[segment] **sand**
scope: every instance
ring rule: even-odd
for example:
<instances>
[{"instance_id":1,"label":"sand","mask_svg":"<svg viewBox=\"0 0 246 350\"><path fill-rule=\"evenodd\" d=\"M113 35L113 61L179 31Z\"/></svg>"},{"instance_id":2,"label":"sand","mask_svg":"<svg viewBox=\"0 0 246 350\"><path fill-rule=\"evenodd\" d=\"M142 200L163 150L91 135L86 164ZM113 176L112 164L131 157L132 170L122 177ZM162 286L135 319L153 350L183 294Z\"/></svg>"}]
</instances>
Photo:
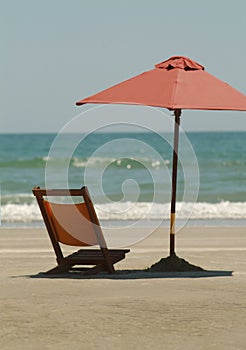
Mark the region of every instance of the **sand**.
<instances>
[{"instance_id":1,"label":"sand","mask_svg":"<svg viewBox=\"0 0 246 350\"><path fill-rule=\"evenodd\" d=\"M1 305L0 322L1 326L0 337L0 350L23 349L27 350L64 349L135 349L180 349L184 350L229 349L237 350L246 348L246 230L242 227L215 228L211 227L186 227L177 236L177 254L191 263L210 271L214 271L214 275L197 275L193 272L183 273L165 273L146 275L137 272L130 274L121 273L113 278L106 276L99 278L80 278L76 277L44 278L38 274L55 266L55 261L45 229L0 229L0 256L1 262L0 293ZM166 227L158 230L144 241L132 247L130 252L124 261L116 265L118 270L135 269L144 269L168 255L168 233Z\"/></svg>"}]
</instances>

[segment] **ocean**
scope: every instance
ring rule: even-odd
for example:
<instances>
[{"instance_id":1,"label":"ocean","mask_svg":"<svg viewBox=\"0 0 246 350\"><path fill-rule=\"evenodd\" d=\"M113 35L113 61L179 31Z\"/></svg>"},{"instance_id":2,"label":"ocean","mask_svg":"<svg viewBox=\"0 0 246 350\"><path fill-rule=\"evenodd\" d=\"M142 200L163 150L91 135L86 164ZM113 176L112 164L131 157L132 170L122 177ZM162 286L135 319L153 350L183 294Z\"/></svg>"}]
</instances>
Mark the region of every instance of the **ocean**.
<instances>
[{"instance_id":1,"label":"ocean","mask_svg":"<svg viewBox=\"0 0 246 350\"><path fill-rule=\"evenodd\" d=\"M141 133L93 133L89 135L73 134L64 134L60 138L55 134L0 134L0 143L1 226L42 225L41 216L31 190L35 185L57 188L79 188L85 184L89 187L100 221L114 223L137 221L141 224L150 224L156 220L168 222L170 210L172 159L172 142L173 134ZM204 225L218 222L223 225L232 224L246 224L246 132L189 132L180 136L180 145L177 192L177 219L188 220L191 225L197 223Z\"/></svg>"}]
</instances>

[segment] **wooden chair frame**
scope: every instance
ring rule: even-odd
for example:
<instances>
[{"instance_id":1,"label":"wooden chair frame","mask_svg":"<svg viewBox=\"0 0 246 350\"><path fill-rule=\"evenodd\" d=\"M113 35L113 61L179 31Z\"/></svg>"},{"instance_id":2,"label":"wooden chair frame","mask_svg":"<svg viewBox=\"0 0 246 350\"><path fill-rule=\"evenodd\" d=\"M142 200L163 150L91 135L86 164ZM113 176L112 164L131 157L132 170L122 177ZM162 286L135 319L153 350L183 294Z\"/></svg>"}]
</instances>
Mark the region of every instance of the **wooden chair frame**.
<instances>
[{"instance_id":1,"label":"wooden chair frame","mask_svg":"<svg viewBox=\"0 0 246 350\"><path fill-rule=\"evenodd\" d=\"M49 235L55 254L56 254L57 266L46 272L48 274L54 274L63 273L76 270L82 271L86 274L95 274L104 270L112 274L115 272L114 265L117 262L125 258L125 254L129 252L129 249L108 249L106 243L94 206L86 186L84 186L80 189L42 189L39 187L34 187L32 191L37 200L41 213ZM87 249L83 248L72 254L64 257L60 244L54 231L55 230L44 204L44 197L48 196L78 196L83 198L90 217L91 222L93 223L93 228L98 241L98 245L100 249ZM87 267L77 268L74 266L87 266ZM88 267L89 264L92 267Z\"/></svg>"}]
</instances>

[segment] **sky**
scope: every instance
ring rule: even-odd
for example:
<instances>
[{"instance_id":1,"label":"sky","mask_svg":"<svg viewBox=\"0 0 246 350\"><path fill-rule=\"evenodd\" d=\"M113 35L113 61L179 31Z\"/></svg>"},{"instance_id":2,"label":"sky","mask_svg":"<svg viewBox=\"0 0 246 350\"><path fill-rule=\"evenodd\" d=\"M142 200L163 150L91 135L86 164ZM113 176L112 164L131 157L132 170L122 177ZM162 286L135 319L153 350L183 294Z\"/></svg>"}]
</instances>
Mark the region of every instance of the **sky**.
<instances>
[{"instance_id":1,"label":"sky","mask_svg":"<svg viewBox=\"0 0 246 350\"><path fill-rule=\"evenodd\" d=\"M246 94L246 47L245 43L246 23L245 17L246 9L246 0L225 1L221 0L188 0L184 1L148 0L69 0L12 0L8 1L0 0L1 8L0 14L1 82L1 103L0 107L1 125L0 133L49 132L59 132L74 116L92 107L88 106L76 107L75 102L126 79L153 68L155 64L175 55L187 56L204 65L207 71ZM246 131L246 112L230 112L190 111L186 110L182 118L182 126L185 131L202 131L237 130ZM108 119L118 122L124 120L125 109L120 109ZM93 118L84 117L84 130L93 127ZM165 123L160 124L157 120L155 127L165 132ZM111 113L100 108L97 116L103 118L105 113ZM132 108L131 113L141 114L141 110ZM149 116L143 113L143 120Z\"/></svg>"}]
</instances>

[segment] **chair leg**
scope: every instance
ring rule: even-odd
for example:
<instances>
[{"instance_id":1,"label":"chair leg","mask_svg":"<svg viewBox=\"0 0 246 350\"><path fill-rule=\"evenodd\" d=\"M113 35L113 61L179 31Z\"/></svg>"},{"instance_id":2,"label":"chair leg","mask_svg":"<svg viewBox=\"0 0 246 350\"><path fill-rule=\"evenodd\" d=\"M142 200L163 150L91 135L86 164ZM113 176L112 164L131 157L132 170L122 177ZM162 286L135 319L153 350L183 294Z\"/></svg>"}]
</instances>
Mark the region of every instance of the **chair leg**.
<instances>
[{"instance_id":1,"label":"chair leg","mask_svg":"<svg viewBox=\"0 0 246 350\"><path fill-rule=\"evenodd\" d=\"M46 272L46 274L50 275L55 274L60 274L69 272L69 270L80 271L85 275L93 275L103 271L113 275L115 272L114 264L121 260L125 258L125 254L121 253L122 254L116 254L111 252L111 257L107 256L106 259L95 264L95 261L94 262L95 266L86 268L85 267L77 268L72 267L78 265L83 266L88 265L88 256L85 256L85 259L81 259L80 252L80 251L71 255L63 259L57 266ZM95 259L95 255L94 258Z\"/></svg>"},{"instance_id":2,"label":"chair leg","mask_svg":"<svg viewBox=\"0 0 246 350\"><path fill-rule=\"evenodd\" d=\"M93 275L104 271L114 275L115 271L114 267L110 268L104 264L100 264L93 267L88 268L74 269L75 272L76 270L80 271L85 275ZM70 271L68 270L73 270L72 267L72 265L64 264L63 265L59 265L45 272L45 274L49 275L56 274L68 273Z\"/></svg>"}]
</instances>

